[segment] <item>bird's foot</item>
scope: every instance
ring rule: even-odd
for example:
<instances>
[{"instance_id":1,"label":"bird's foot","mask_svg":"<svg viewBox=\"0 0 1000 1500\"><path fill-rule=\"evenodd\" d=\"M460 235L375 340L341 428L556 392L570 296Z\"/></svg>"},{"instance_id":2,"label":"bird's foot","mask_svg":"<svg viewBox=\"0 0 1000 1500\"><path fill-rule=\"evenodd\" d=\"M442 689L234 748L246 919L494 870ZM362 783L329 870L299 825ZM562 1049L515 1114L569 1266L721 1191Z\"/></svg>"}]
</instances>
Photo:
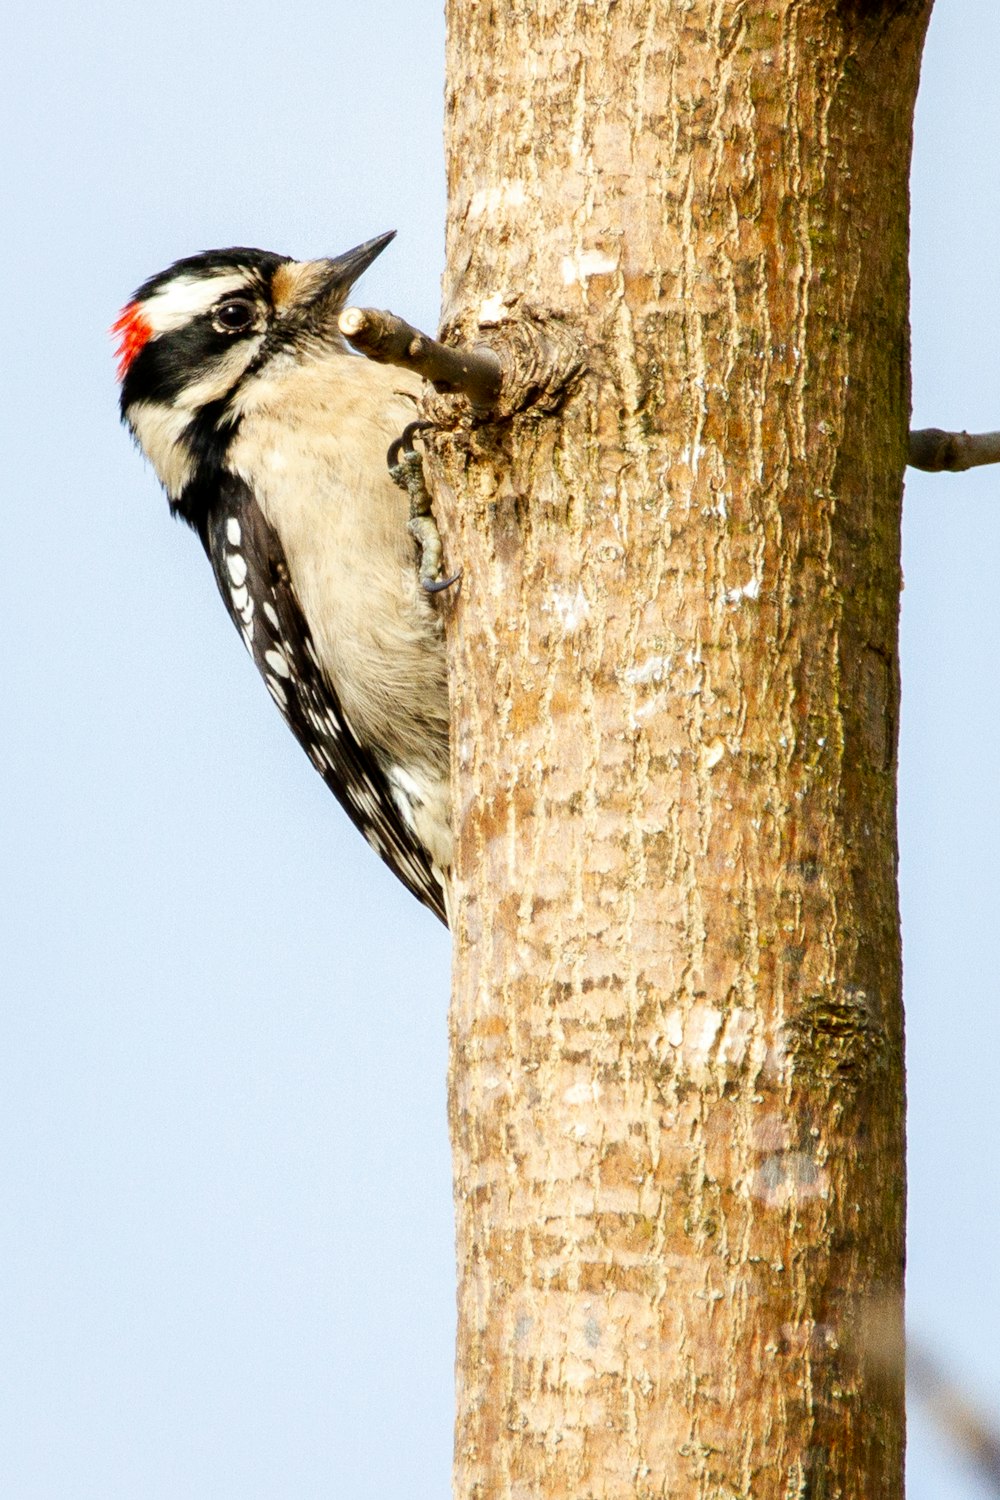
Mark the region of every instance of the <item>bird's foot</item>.
<instances>
[{"instance_id":1,"label":"bird's foot","mask_svg":"<svg viewBox=\"0 0 1000 1500\"><path fill-rule=\"evenodd\" d=\"M429 594L440 593L460 581L462 571L443 579L443 546L424 479L422 459L413 446L413 440L417 433L435 425L425 421L416 421L407 425L400 437L391 444L387 453L387 462L392 480L409 495L410 507L407 529L418 546L418 574L421 587Z\"/></svg>"}]
</instances>

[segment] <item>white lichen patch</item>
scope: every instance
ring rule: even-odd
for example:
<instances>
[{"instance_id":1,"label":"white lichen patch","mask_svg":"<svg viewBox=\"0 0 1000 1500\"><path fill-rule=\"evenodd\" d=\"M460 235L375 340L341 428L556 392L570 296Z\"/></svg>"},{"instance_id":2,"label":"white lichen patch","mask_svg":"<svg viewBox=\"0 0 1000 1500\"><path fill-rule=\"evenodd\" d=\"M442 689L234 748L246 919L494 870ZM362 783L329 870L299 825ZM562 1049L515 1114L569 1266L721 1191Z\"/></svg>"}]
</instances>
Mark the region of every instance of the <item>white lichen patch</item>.
<instances>
[{"instance_id":1,"label":"white lichen patch","mask_svg":"<svg viewBox=\"0 0 1000 1500\"><path fill-rule=\"evenodd\" d=\"M478 322L480 327L494 326L502 322L508 315L509 311L507 303L502 293L497 292L491 294L481 302L478 311Z\"/></svg>"},{"instance_id":2,"label":"white lichen patch","mask_svg":"<svg viewBox=\"0 0 1000 1500\"><path fill-rule=\"evenodd\" d=\"M726 590L726 601L732 605L738 604L744 600L755 600L759 597L761 586L761 578L756 575L746 583L738 587Z\"/></svg>"},{"instance_id":3,"label":"white lichen patch","mask_svg":"<svg viewBox=\"0 0 1000 1500\"><path fill-rule=\"evenodd\" d=\"M701 1002L685 1010L676 1007L668 1014L664 1031L665 1040L674 1049L682 1052L689 1067L694 1071L706 1066L710 1058L723 1022L723 1014L717 1007Z\"/></svg>"},{"instance_id":4,"label":"white lichen patch","mask_svg":"<svg viewBox=\"0 0 1000 1500\"><path fill-rule=\"evenodd\" d=\"M705 454L704 446L699 440L687 445L679 455L679 462L689 468L693 477L697 477L701 461Z\"/></svg>"},{"instance_id":5,"label":"white lichen patch","mask_svg":"<svg viewBox=\"0 0 1000 1500\"><path fill-rule=\"evenodd\" d=\"M630 717L632 728L638 727L669 706L669 695L665 692L661 691L654 694L634 710Z\"/></svg>"},{"instance_id":6,"label":"white lichen patch","mask_svg":"<svg viewBox=\"0 0 1000 1500\"><path fill-rule=\"evenodd\" d=\"M598 1101L601 1094L601 1089L597 1080L591 1079L573 1085L564 1092L562 1096L564 1103L571 1105L589 1105Z\"/></svg>"},{"instance_id":7,"label":"white lichen patch","mask_svg":"<svg viewBox=\"0 0 1000 1500\"><path fill-rule=\"evenodd\" d=\"M722 1013L715 1007L705 1004L699 1004L694 1007L687 1020L685 1027L685 1048L693 1059L700 1062L707 1061L716 1041L723 1019Z\"/></svg>"},{"instance_id":8,"label":"white lichen patch","mask_svg":"<svg viewBox=\"0 0 1000 1500\"><path fill-rule=\"evenodd\" d=\"M626 670L624 674L625 681L632 685L642 685L662 682L669 674L671 663L671 657L663 655L654 655Z\"/></svg>"},{"instance_id":9,"label":"white lichen patch","mask_svg":"<svg viewBox=\"0 0 1000 1500\"><path fill-rule=\"evenodd\" d=\"M735 1007L726 1018L717 1053L719 1063L735 1069L741 1065L747 1056L752 1038L754 1020L753 1013L748 1009L741 1007Z\"/></svg>"},{"instance_id":10,"label":"white lichen patch","mask_svg":"<svg viewBox=\"0 0 1000 1500\"><path fill-rule=\"evenodd\" d=\"M544 608L556 615L565 630L575 630L590 613L590 604L583 590L582 585L578 584L575 592L571 593L565 590L554 589L549 602Z\"/></svg>"},{"instance_id":11,"label":"white lichen patch","mask_svg":"<svg viewBox=\"0 0 1000 1500\"><path fill-rule=\"evenodd\" d=\"M562 257L561 272L564 286L584 283L593 276L614 274L618 268L617 258L597 249L579 251L574 255Z\"/></svg>"},{"instance_id":12,"label":"white lichen patch","mask_svg":"<svg viewBox=\"0 0 1000 1500\"><path fill-rule=\"evenodd\" d=\"M468 212L469 218L477 218L487 215L494 215L500 210L520 207L528 200L524 183L521 179L506 179L497 184L478 189L473 195L470 201Z\"/></svg>"},{"instance_id":13,"label":"white lichen patch","mask_svg":"<svg viewBox=\"0 0 1000 1500\"><path fill-rule=\"evenodd\" d=\"M705 769L711 770L725 757L726 747L721 738L717 737L702 749L702 764Z\"/></svg>"}]
</instances>

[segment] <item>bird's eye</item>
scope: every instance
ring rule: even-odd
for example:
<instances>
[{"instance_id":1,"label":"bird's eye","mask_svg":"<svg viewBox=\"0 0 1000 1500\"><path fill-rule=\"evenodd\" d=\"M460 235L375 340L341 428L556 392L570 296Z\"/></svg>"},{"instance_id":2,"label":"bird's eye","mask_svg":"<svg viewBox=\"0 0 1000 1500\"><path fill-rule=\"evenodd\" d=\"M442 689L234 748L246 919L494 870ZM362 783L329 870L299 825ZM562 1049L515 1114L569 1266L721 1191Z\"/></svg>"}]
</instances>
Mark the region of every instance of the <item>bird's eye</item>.
<instances>
[{"instance_id":1,"label":"bird's eye","mask_svg":"<svg viewBox=\"0 0 1000 1500\"><path fill-rule=\"evenodd\" d=\"M232 334L244 332L253 325L255 318L255 308L253 303L243 299L230 299L220 304L214 311L213 322L218 331Z\"/></svg>"}]
</instances>

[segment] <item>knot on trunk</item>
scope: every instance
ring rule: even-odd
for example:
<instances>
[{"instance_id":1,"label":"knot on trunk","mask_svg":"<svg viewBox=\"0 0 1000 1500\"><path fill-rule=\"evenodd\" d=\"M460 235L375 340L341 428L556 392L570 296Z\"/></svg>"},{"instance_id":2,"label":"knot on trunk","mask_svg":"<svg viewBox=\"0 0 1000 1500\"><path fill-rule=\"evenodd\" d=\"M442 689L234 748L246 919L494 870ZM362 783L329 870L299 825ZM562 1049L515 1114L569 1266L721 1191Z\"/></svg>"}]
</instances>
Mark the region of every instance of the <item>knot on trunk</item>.
<instances>
[{"instance_id":1,"label":"knot on trunk","mask_svg":"<svg viewBox=\"0 0 1000 1500\"><path fill-rule=\"evenodd\" d=\"M573 382L585 366L585 349L580 331L564 317L541 309L522 307L517 312L490 328L488 340L479 341L473 346L475 350L489 350L500 362L499 392L488 413L479 408L473 414L493 420L505 419L528 409L545 414L556 412L567 397ZM426 404L428 418L443 426L455 425L456 415L454 397L430 397ZM442 340L452 345L456 330L453 324L442 329Z\"/></svg>"},{"instance_id":2,"label":"knot on trunk","mask_svg":"<svg viewBox=\"0 0 1000 1500\"><path fill-rule=\"evenodd\" d=\"M786 1048L796 1070L806 1081L862 1087L874 1074L883 1070L886 1064L887 1040L882 1022L871 999L865 991L849 986L842 993L826 992L805 997L782 1029Z\"/></svg>"}]
</instances>

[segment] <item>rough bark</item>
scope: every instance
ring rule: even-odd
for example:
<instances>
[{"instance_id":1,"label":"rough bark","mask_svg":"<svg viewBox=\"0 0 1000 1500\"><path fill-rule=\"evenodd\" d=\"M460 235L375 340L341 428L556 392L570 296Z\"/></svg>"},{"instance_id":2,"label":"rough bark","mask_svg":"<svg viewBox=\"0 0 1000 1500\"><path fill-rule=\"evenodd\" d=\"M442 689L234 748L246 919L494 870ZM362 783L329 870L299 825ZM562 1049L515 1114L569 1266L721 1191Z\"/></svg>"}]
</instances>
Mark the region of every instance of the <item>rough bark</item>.
<instances>
[{"instance_id":1,"label":"rough bark","mask_svg":"<svg viewBox=\"0 0 1000 1500\"><path fill-rule=\"evenodd\" d=\"M465 570L449 622L458 864L451 1095L460 1285L455 1489L459 1497L890 1500L902 1494L903 1071L894 807L900 498L908 435L907 188L913 104L929 2L861 6L826 0L611 0L611 4L448 0L446 336L474 344L528 324L570 329L586 349L586 366L563 395L503 420L462 419L456 400L442 402L431 474L451 570Z\"/></svg>"}]
</instances>

